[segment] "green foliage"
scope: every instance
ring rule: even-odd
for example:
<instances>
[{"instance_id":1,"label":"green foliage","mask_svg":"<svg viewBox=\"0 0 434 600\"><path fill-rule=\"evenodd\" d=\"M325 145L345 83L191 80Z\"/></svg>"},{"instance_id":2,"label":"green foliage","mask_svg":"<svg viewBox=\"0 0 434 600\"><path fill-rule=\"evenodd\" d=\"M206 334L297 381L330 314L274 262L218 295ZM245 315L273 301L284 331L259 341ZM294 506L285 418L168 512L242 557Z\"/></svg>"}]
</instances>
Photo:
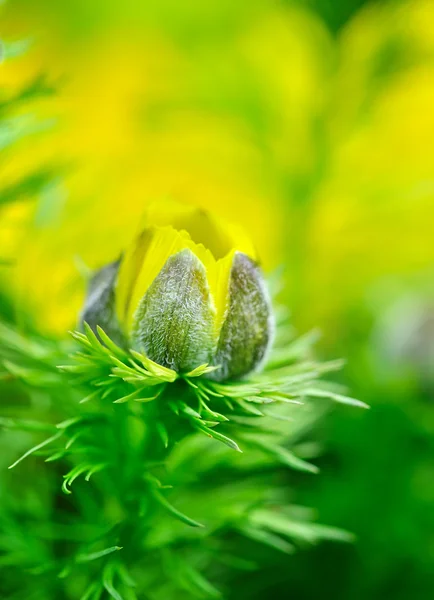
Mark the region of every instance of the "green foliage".
<instances>
[{"instance_id":1,"label":"green foliage","mask_svg":"<svg viewBox=\"0 0 434 600\"><path fill-rule=\"evenodd\" d=\"M8 153L13 152L17 144L34 134L44 131L52 127L53 122L49 120L41 121L31 110L32 102L41 97L51 95L54 91L52 87L43 76L38 76L12 96L0 91L0 148L2 152L3 160L7 159ZM52 166L41 166L27 173L23 173L19 180L0 185L0 209L5 205L15 201L34 198L39 193L58 175L58 168ZM11 54L6 51L9 46L5 45L4 55L11 58Z\"/></svg>"},{"instance_id":2,"label":"green foliage","mask_svg":"<svg viewBox=\"0 0 434 600\"><path fill-rule=\"evenodd\" d=\"M286 468L311 474L318 469L309 461L319 449L305 442L306 434L332 401L362 406L359 402L340 393L321 376L340 367L340 362L319 363L311 357L312 336L288 339L288 324L279 325L275 347L264 370L245 379L220 384L206 378L211 369L207 364L183 375L157 364L141 354L119 348L100 328L97 335L88 327L72 334L73 342L58 343L22 336L2 323L0 353L5 390L18 387L24 397L21 407L3 402L1 425L9 438L22 434L35 443L13 458L7 480L12 489L8 510L1 510L0 561L3 593L12 598L132 599L213 598L224 595L237 571L261 567L264 547L274 552L292 553L297 546L315 543L326 537L349 542L351 535L311 522L311 516L291 505L292 492L288 487ZM36 504L21 502L26 496L38 497L41 479L48 485Z\"/></svg>"}]
</instances>

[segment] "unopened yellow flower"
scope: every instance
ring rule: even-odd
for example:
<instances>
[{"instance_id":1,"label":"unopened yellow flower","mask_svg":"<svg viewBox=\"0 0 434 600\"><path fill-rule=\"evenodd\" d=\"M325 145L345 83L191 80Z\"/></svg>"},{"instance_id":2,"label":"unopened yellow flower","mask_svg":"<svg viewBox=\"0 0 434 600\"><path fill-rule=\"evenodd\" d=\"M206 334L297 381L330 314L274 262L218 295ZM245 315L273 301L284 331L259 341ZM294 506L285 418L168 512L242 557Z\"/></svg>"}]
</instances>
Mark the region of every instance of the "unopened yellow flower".
<instances>
[{"instance_id":1,"label":"unopened yellow flower","mask_svg":"<svg viewBox=\"0 0 434 600\"><path fill-rule=\"evenodd\" d=\"M224 223L208 213L199 209L173 203L164 203L149 207L141 232L119 260L99 271L91 281L82 319L95 329L98 324L118 342L140 350L155 362L184 373L206 362L219 367L212 375L218 380L242 376L256 368L264 359L272 337L272 314L266 288L253 246L240 228Z\"/></svg>"}]
</instances>

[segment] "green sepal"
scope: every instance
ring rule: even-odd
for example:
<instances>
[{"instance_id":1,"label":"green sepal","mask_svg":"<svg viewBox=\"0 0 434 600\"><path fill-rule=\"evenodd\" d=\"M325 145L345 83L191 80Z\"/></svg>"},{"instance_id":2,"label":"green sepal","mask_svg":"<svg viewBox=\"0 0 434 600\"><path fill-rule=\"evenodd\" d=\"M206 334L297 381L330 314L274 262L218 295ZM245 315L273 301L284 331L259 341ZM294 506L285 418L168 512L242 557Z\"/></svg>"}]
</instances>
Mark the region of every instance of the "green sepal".
<instances>
[{"instance_id":1,"label":"green sepal","mask_svg":"<svg viewBox=\"0 0 434 600\"><path fill-rule=\"evenodd\" d=\"M215 371L209 374L207 378L219 381L241 377L256 369L264 360L271 343L274 325L271 306L261 270L249 257L241 253L236 253L231 270L229 293L229 308L220 335L216 354L212 363L221 367Z\"/></svg>"},{"instance_id":2,"label":"green sepal","mask_svg":"<svg viewBox=\"0 0 434 600\"><path fill-rule=\"evenodd\" d=\"M190 371L210 361L214 342L213 335L215 310L212 303L205 268L199 260L188 248L170 257L142 299L135 314L132 335L132 344L149 358L159 364L179 372Z\"/></svg>"},{"instance_id":3,"label":"green sepal","mask_svg":"<svg viewBox=\"0 0 434 600\"><path fill-rule=\"evenodd\" d=\"M80 319L82 324L87 323L95 334L99 337L98 327L102 328L112 341L121 346L125 347L125 339L118 322L115 309L115 284L119 268L119 261L115 261L96 271L89 281L85 303Z\"/></svg>"}]
</instances>

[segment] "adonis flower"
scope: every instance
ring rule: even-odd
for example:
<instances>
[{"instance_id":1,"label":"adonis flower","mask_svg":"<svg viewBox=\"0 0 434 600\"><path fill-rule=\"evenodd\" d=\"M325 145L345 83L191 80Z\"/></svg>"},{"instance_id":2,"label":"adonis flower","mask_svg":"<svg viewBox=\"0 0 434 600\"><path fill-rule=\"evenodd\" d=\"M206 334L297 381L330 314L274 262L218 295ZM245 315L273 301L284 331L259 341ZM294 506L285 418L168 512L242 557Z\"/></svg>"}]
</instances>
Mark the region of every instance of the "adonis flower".
<instances>
[{"instance_id":1,"label":"adonis flower","mask_svg":"<svg viewBox=\"0 0 434 600\"><path fill-rule=\"evenodd\" d=\"M91 280L82 318L95 330L98 324L114 339L120 343L140 351L155 362L179 372L189 371L205 363L219 367L209 376L219 380L241 377L255 369L262 363L270 345L273 329L273 318L265 282L251 242L239 228L223 222L212 215L197 208L171 203L165 203L149 207L143 229L119 260L98 271Z\"/></svg>"}]
</instances>

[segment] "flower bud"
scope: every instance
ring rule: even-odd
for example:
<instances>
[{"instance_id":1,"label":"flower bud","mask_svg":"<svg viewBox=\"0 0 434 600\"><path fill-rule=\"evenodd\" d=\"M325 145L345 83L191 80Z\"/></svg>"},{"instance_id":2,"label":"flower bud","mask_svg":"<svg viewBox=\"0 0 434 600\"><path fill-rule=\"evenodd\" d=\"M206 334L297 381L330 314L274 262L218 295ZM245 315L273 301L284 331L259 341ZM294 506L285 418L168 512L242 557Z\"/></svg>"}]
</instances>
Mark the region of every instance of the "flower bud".
<instances>
[{"instance_id":1,"label":"flower bud","mask_svg":"<svg viewBox=\"0 0 434 600\"><path fill-rule=\"evenodd\" d=\"M205 363L219 367L208 376L219 381L243 376L255 369L262 363L271 342L273 328L271 307L262 273L256 261L254 249L242 231L231 225L225 224L207 213L191 207L166 203L149 209L143 229L119 261L103 268L91 280L82 317L95 331L98 324L117 342L142 352L155 362L179 372L187 372Z\"/></svg>"}]
</instances>

